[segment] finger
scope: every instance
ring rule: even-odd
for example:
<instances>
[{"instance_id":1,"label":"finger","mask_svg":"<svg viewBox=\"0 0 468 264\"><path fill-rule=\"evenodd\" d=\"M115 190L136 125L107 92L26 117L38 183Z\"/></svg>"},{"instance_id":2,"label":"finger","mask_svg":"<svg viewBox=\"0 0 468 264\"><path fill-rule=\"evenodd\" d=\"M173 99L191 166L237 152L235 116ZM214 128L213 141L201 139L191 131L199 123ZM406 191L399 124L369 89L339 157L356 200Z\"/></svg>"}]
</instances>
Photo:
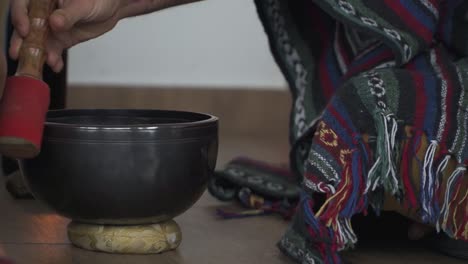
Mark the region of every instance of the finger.
<instances>
[{"instance_id":1,"label":"finger","mask_svg":"<svg viewBox=\"0 0 468 264\"><path fill-rule=\"evenodd\" d=\"M13 0L15 1L11 1L11 9L12 23L20 36L24 38L25 37L26 37L29 31L29 25L28 8L29 0Z\"/></svg>"},{"instance_id":2,"label":"finger","mask_svg":"<svg viewBox=\"0 0 468 264\"><path fill-rule=\"evenodd\" d=\"M13 60L17 60L19 56L19 54L23 41L23 40L19 35L17 31L15 30L13 33L11 40L10 39L9 55Z\"/></svg>"},{"instance_id":3,"label":"finger","mask_svg":"<svg viewBox=\"0 0 468 264\"><path fill-rule=\"evenodd\" d=\"M55 57L54 61L53 59L53 64L49 63L48 64L51 69L56 73L60 73L60 72L63 68L64 63L62 57L58 55L54 55Z\"/></svg>"},{"instance_id":4,"label":"finger","mask_svg":"<svg viewBox=\"0 0 468 264\"><path fill-rule=\"evenodd\" d=\"M113 19L100 23L83 23L69 31L68 34L58 34L57 36L61 39L63 44L66 49L71 47L79 43L81 43L100 36L108 32L114 28L118 21L116 18L111 18Z\"/></svg>"},{"instance_id":5,"label":"finger","mask_svg":"<svg viewBox=\"0 0 468 264\"><path fill-rule=\"evenodd\" d=\"M62 55L64 48L63 43L61 43L58 39L54 38L48 41L46 49L47 49L47 55L46 62L53 71L57 72L61 70L60 64L64 65L63 64L62 59Z\"/></svg>"},{"instance_id":6,"label":"finger","mask_svg":"<svg viewBox=\"0 0 468 264\"><path fill-rule=\"evenodd\" d=\"M52 29L57 32L62 32L67 31L73 28L73 26L80 22L85 20L89 17L91 8L89 4L84 4L80 1L63 1L65 2L62 8L55 10L50 17L50 25Z\"/></svg>"},{"instance_id":7,"label":"finger","mask_svg":"<svg viewBox=\"0 0 468 264\"><path fill-rule=\"evenodd\" d=\"M52 52L48 53L46 61L47 65L53 69L56 67L60 60L60 57L56 50Z\"/></svg>"},{"instance_id":8,"label":"finger","mask_svg":"<svg viewBox=\"0 0 468 264\"><path fill-rule=\"evenodd\" d=\"M63 70L64 66L64 62L61 56L60 59L54 67L52 67L52 69L55 73L59 73Z\"/></svg>"}]
</instances>

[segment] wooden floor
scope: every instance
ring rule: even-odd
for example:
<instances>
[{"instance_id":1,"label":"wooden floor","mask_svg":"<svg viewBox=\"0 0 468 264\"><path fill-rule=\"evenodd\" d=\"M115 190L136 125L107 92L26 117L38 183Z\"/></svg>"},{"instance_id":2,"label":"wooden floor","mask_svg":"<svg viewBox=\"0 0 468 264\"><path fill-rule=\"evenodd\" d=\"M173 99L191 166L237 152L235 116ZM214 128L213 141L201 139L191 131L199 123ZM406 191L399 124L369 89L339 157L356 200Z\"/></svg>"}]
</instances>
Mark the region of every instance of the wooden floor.
<instances>
[{"instance_id":1,"label":"wooden floor","mask_svg":"<svg viewBox=\"0 0 468 264\"><path fill-rule=\"evenodd\" d=\"M15 201L8 196L4 189L0 187L0 256L7 256L19 264L91 264L98 263L167 264L171 263L192 264L260 264L293 263L279 252L275 246L288 224L276 217L264 217L226 221L217 219L214 214L215 209L223 204L206 195L191 209L176 219L181 226L184 240L178 250L160 255L142 256L114 255L90 252L75 248L69 244L66 235L66 226L69 221L52 213L35 201ZM456 264L466 262L446 257L417 246L409 248L398 242L374 241L346 254L346 259L354 263L409 263L413 264L432 263ZM288 152L287 142L281 142L264 139L249 140L243 139L221 140L219 168L228 160L238 155L244 155L272 162L283 162L287 160Z\"/></svg>"}]
</instances>

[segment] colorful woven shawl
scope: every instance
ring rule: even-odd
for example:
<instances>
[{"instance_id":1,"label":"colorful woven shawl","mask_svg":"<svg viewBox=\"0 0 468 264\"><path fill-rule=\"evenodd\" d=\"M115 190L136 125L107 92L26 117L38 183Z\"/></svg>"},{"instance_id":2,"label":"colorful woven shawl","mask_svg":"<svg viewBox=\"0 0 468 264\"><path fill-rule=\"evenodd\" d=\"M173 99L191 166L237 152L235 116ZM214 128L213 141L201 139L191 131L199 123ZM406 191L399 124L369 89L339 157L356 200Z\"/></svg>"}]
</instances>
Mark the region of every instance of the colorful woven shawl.
<instances>
[{"instance_id":1,"label":"colorful woven shawl","mask_svg":"<svg viewBox=\"0 0 468 264\"><path fill-rule=\"evenodd\" d=\"M465 173L468 162L468 18L468 1L455 0L256 0L257 9L269 39L273 54L289 83L293 97L291 120L292 167L300 178L302 192L297 211L290 227L278 245L288 255L300 263L341 263L339 252L353 246L358 241L350 222L354 215L366 213L369 208L378 212L391 201L395 201L422 222L432 225L454 239L468 240L468 178ZM313 197L319 194L325 195L325 202L319 205Z\"/></svg>"}]
</instances>

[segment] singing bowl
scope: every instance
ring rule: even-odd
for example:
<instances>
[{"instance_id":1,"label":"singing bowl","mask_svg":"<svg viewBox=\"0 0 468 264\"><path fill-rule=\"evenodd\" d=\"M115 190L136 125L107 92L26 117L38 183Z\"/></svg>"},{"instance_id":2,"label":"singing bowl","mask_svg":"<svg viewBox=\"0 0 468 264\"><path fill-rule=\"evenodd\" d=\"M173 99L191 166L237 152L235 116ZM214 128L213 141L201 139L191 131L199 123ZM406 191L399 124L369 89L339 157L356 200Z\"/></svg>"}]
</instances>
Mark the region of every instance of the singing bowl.
<instances>
[{"instance_id":1,"label":"singing bowl","mask_svg":"<svg viewBox=\"0 0 468 264\"><path fill-rule=\"evenodd\" d=\"M158 223L172 219L188 210L203 194L216 166L218 147L218 118L207 114L178 111L152 110L120 110L91 109L87 110L60 110L50 111L47 116L41 152L37 157L19 161L21 171L28 187L34 196L62 216L84 223L129 225Z\"/></svg>"}]
</instances>

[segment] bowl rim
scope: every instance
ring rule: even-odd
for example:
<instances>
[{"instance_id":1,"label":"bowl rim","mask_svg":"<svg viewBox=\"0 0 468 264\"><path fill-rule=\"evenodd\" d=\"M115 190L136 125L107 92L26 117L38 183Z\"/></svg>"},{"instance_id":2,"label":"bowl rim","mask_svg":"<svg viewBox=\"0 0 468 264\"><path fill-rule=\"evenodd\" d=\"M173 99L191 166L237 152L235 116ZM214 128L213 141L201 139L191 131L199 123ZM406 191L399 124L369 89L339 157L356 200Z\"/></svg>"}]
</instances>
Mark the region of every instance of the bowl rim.
<instances>
[{"instance_id":1,"label":"bowl rim","mask_svg":"<svg viewBox=\"0 0 468 264\"><path fill-rule=\"evenodd\" d=\"M46 115L45 126L48 127L55 127L72 128L83 129L90 128L107 129L105 128L114 129L139 128L147 129L158 128L187 128L214 125L218 124L219 118L213 115L201 112L196 112L180 110L160 109L150 109L128 108L88 108L84 109L74 108L69 108L65 109L59 109L49 110ZM74 124L50 121L49 119L51 114L58 114L67 113L71 114L76 113L92 113L103 112L117 113L121 112L142 113L169 113L181 115L188 115L204 117L203 119L184 122L162 123L135 124L121 125L123 124L113 125L105 124L107 125L91 124Z\"/></svg>"}]
</instances>

